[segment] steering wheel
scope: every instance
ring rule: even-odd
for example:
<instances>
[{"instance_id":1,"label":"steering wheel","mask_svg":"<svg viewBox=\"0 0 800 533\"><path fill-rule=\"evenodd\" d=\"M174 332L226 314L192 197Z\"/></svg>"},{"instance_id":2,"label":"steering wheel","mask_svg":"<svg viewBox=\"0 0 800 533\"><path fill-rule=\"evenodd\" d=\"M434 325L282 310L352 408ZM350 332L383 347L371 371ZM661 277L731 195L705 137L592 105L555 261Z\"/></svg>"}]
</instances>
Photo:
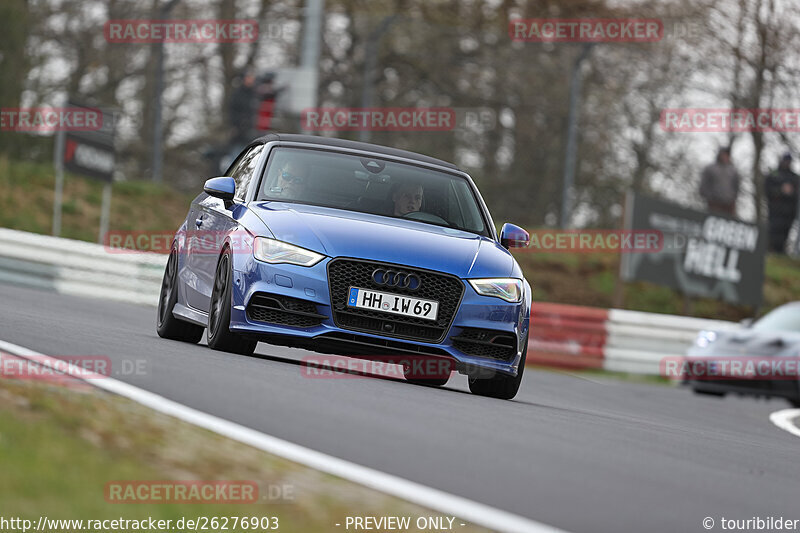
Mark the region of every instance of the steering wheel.
<instances>
[{"instance_id":1,"label":"steering wheel","mask_svg":"<svg viewBox=\"0 0 800 533\"><path fill-rule=\"evenodd\" d=\"M407 218L409 219L435 223L437 224L450 225L446 220L436 215L429 213L421 211L415 211L413 212L409 212L402 216L402 218Z\"/></svg>"}]
</instances>

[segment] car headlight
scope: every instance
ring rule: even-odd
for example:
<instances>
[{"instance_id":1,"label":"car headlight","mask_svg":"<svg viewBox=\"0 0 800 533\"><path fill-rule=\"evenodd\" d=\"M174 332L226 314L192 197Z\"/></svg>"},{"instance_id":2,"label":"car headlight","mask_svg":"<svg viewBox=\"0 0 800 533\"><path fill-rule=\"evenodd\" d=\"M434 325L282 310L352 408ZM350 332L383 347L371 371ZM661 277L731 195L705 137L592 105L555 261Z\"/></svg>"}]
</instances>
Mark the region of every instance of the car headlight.
<instances>
[{"instance_id":1,"label":"car headlight","mask_svg":"<svg viewBox=\"0 0 800 533\"><path fill-rule=\"evenodd\" d=\"M270 238L260 237L256 237L254 244L254 257L258 260L272 264L291 264L309 267L319 263L325 256L309 250Z\"/></svg>"},{"instance_id":2,"label":"car headlight","mask_svg":"<svg viewBox=\"0 0 800 533\"><path fill-rule=\"evenodd\" d=\"M468 280L475 291L482 295L500 298L511 303L516 303L521 301L523 293L523 285L521 280L513 278L492 278L490 279L480 279Z\"/></svg>"},{"instance_id":3,"label":"car headlight","mask_svg":"<svg viewBox=\"0 0 800 533\"><path fill-rule=\"evenodd\" d=\"M695 341L695 346L702 348L706 347L717 339L717 333L713 331L708 331L704 330L699 332L697 337Z\"/></svg>"}]
</instances>

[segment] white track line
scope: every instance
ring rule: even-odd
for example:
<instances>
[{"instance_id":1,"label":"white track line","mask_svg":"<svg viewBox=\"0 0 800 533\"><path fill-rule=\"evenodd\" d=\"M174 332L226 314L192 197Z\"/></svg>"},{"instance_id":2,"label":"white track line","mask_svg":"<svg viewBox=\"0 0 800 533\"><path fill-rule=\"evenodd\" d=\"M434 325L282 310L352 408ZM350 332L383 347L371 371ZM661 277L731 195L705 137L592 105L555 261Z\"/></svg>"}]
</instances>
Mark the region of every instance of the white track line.
<instances>
[{"instance_id":1,"label":"white track line","mask_svg":"<svg viewBox=\"0 0 800 533\"><path fill-rule=\"evenodd\" d=\"M786 409L770 413L770 419L773 424L784 430L789 432L796 436L800 436L800 428L791 421L800 416L800 409Z\"/></svg>"},{"instance_id":2,"label":"white track line","mask_svg":"<svg viewBox=\"0 0 800 533\"><path fill-rule=\"evenodd\" d=\"M152 409L292 461L345 479L445 514L457 516L473 524L500 531L519 532L564 533L562 530L504 511L395 476L338 458L274 437L189 407L109 377L67 371L69 375L109 392L125 397ZM54 359L23 347L0 340L0 349L54 369Z\"/></svg>"}]
</instances>

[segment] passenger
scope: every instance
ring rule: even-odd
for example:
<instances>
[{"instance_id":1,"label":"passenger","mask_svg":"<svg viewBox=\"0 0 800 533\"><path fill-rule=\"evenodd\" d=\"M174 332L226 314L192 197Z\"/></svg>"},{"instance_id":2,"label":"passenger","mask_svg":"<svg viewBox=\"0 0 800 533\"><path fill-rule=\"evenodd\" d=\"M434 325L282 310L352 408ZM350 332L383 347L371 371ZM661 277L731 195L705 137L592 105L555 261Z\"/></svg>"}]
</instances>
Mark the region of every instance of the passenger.
<instances>
[{"instance_id":1,"label":"passenger","mask_svg":"<svg viewBox=\"0 0 800 533\"><path fill-rule=\"evenodd\" d=\"M410 213L420 211L422 204L424 193L422 185L417 183L405 183L396 188L392 194L392 201L394 204L394 216L404 216Z\"/></svg>"}]
</instances>

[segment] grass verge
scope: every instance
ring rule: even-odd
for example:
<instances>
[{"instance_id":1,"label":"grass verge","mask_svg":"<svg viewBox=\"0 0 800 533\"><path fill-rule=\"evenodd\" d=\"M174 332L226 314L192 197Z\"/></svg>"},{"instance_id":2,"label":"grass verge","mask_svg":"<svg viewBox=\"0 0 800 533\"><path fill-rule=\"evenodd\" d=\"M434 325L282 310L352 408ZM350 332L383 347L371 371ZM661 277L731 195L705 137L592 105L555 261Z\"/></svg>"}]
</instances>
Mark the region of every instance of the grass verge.
<instances>
[{"instance_id":1,"label":"grass verge","mask_svg":"<svg viewBox=\"0 0 800 533\"><path fill-rule=\"evenodd\" d=\"M229 517L228 531L254 530L232 527L232 517L276 517L280 531L309 532L344 530L346 516L409 516L411 520L440 514L358 485L285 460L205 430L149 410L129 400L106 393L82 384L76 387L55 386L29 381L0 379L0 516L30 519L35 525L40 515L52 519L140 519L172 520L175 525L180 518ZM106 499L105 484L127 480L213 480L222 481L245 480L255 482L259 489L258 502L233 504L109 503ZM458 526L464 522L456 517L453 528L463 531L486 531L470 525ZM71 531L77 528L62 527L58 531ZM209 527L209 531L220 531L221 527Z\"/></svg>"},{"instance_id":2,"label":"grass verge","mask_svg":"<svg viewBox=\"0 0 800 533\"><path fill-rule=\"evenodd\" d=\"M52 227L55 178L52 165L22 161L14 161L0 155L0 188L4 191L0 198L0 226L35 233L50 234ZM128 181L113 184L109 229L119 231L135 230L161 232L176 231L187 212L193 195L182 194L167 186L144 181ZM97 242L101 211L103 183L67 173L64 181L61 237ZM198 183L198 193L202 184Z\"/></svg>"}]
</instances>

